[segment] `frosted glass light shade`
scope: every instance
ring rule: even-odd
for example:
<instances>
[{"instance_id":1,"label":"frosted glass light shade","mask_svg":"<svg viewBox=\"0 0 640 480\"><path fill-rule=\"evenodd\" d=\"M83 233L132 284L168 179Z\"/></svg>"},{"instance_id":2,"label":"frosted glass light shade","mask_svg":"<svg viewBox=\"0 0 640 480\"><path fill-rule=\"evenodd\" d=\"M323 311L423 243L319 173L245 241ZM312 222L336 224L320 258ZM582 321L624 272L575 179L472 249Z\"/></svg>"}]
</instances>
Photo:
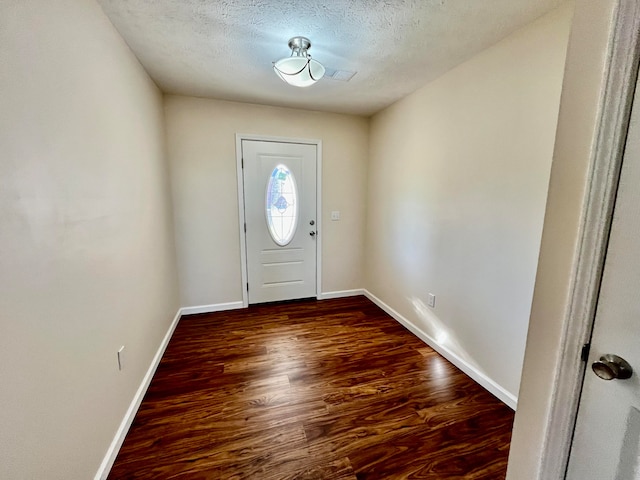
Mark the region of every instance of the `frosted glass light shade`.
<instances>
[{"instance_id":1,"label":"frosted glass light shade","mask_svg":"<svg viewBox=\"0 0 640 480\"><path fill-rule=\"evenodd\" d=\"M312 85L322 78L325 73L325 69L323 65L317 61L305 56L291 56L275 62L274 66L274 70L279 77L288 84L299 87L307 87Z\"/></svg>"}]
</instances>

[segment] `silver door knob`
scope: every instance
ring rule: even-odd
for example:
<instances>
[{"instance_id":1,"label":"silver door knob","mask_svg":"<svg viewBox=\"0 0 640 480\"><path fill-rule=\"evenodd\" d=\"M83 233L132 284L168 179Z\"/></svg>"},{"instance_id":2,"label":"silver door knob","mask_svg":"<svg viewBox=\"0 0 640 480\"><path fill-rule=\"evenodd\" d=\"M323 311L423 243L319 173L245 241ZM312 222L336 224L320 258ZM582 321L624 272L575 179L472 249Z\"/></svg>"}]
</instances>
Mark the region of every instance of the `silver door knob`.
<instances>
[{"instance_id":1,"label":"silver door knob","mask_svg":"<svg viewBox=\"0 0 640 480\"><path fill-rule=\"evenodd\" d=\"M316 232L314 231L312 231L309 233L311 237L314 237L316 234Z\"/></svg>"},{"instance_id":2,"label":"silver door knob","mask_svg":"<svg viewBox=\"0 0 640 480\"><path fill-rule=\"evenodd\" d=\"M631 377L633 372L632 367L622 358L612 354L605 354L592 364L592 369L597 376L604 380L621 379L627 379Z\"/></svg>"}]
</instances>

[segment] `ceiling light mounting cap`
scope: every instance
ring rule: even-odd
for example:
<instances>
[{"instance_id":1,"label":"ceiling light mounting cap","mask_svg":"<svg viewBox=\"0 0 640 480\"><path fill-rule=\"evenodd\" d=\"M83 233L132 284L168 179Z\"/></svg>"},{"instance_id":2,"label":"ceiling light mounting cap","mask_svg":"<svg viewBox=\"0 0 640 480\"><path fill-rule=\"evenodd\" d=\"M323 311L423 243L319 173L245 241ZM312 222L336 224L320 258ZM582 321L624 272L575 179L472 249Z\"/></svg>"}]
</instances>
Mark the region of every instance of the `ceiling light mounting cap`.
<instances>
[{"instance_id":1,"label":"ceiling light mounting cap","mask_svg":"<svg viewBox=\"0 0 640 480\"><path fill-rule=\"evenodd\" d=\"M305 37L301 36L297 36L290 39L288 43L289 48L294 52L298 52L306 57L306 51L311 47L311 43L309 39Z\"/></svg>"}]
</instances>

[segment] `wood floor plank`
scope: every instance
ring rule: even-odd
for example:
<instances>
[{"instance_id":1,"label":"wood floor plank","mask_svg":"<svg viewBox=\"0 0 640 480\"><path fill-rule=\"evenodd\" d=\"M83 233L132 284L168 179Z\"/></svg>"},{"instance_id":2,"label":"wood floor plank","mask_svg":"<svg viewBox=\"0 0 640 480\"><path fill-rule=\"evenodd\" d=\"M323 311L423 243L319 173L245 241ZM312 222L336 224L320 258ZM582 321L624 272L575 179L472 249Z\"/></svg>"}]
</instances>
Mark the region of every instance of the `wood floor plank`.
<instances>
[{"instance_id":1,"label":"wood floor plank","mask_svg":"<svg viewBox=\"0 0 640 480\"><path fill-rule=\"evenodd\" d=\"M110 473L109 479L247 479L274 480L450 479L499 480L505 476L513 412L363 296L344 299L320 301L313 300L254 306L248 309L183 317L178 325Z\"/></svg>"}]
</instances>

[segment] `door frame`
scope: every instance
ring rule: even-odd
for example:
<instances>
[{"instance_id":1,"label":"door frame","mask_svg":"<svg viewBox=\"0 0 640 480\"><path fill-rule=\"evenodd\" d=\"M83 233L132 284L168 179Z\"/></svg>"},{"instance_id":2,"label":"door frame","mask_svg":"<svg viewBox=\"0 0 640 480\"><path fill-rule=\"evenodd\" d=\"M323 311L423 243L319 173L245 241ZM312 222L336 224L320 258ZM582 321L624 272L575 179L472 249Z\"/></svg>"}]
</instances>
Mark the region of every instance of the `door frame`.
<instances>
[{"instance_id":1,"label":"door frame","mask_svg":"<svg viewBox=\"0 0 640 480\"><path fill-rule=\"evenodd\" d=\"M640 2L619 0L616 9L606 70L606 86L600 101L600 116L595 137L595 148L588 175L588 185L585 201L586 205L580 227L580 242L576 260L567 312L563 320L560 358L554 378L549 415L547 419L546 439L541 456L540 478L548 480L565 480L586 365L581 359L582 346L590 343L614 207L638 72L640 40Z\"/></svg>"},{"instance_id":2,"label":"door frame","mask_svg":"<svg viewBox=\"0 0 640 480\"><path fill-rule=\"evenodd\" d=\"M238 198L240 253L241 257L242 303L244 308L249 307L247 287L248 283L246 237L246 233L244 229L245 219L245 205L242 148L242 140L281 143L290 143L316 146L316 258L316 298L320 298L321 294L322 262L322 140L318 139L298 138L236 133L236 151Z\"/></svg>"}]
</instances>

